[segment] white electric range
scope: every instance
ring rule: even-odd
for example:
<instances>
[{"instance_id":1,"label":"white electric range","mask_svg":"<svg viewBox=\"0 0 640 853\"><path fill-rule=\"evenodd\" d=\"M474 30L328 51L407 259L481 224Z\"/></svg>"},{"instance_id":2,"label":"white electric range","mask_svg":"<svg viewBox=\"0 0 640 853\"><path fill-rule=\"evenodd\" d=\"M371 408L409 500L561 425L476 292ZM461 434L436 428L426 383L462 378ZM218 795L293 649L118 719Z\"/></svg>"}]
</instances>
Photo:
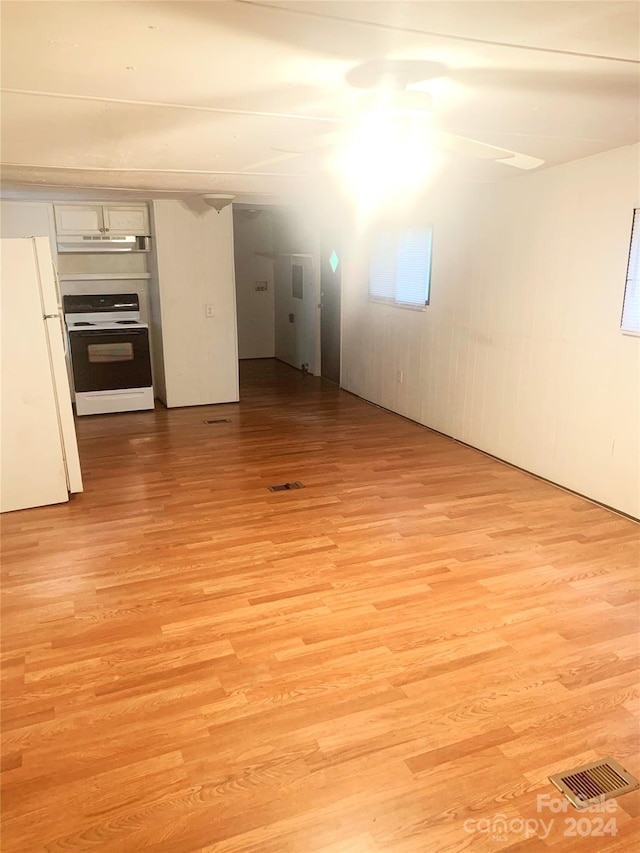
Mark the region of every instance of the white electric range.
<instances>
[{"instance_id":1,"label":"white electric range","mask_svg":"<svg viewBox=\"0 0 640 853\"><path fill-rule=\"evenodd\" d=\"M138 294L91 294L64 296L63 303L75 392L77 415L83 415L154 409L154 400L152 381L148 326L141 321Z\"/></svg>"}]
</instances>

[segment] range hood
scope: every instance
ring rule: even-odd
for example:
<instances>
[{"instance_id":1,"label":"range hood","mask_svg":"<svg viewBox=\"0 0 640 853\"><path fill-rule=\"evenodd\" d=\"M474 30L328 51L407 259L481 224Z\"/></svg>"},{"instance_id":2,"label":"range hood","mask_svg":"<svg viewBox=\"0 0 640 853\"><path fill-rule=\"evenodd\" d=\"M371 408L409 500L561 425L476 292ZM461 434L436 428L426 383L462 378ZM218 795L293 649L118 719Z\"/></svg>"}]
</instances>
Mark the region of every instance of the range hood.
<instances>
[{"instance_id":1,"label":"range hood","mask_svg":"<svg viewBox=\"0 0 640 853\"><path fill-rule=\"evenodd\" d=\"M58 236L57 249L59 254L70 253L117 253L148 252L150 248L150 238L146 236L96 236L79 235L75 236Z\"/></svg>"}]
</instances>

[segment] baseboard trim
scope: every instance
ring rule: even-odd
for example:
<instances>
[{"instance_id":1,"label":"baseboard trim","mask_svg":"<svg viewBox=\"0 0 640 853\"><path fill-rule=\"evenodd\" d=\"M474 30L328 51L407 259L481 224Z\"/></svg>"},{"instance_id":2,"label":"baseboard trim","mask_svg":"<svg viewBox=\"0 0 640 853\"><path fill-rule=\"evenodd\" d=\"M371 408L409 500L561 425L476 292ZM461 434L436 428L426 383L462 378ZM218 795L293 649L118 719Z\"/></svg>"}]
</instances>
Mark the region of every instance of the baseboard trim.
<instances>
[{"instance_id":1,"label":"baseboard trim","mask_svg":"<svg viewBox=\"0 0 640 853\"><path fill-rule=\"evenodd\" d=\"M435 429L413 419L371 401L340 386L341 390L350 395L390 414L400 418L423 429L427 430L484 455L485 456L555 487L567 493L578 497L628 520L640 525L640 519L630 514L602 502L592 497L579 492L549 479L537 473L524 468L448 434Z\"/></svg>"}]
</instances>

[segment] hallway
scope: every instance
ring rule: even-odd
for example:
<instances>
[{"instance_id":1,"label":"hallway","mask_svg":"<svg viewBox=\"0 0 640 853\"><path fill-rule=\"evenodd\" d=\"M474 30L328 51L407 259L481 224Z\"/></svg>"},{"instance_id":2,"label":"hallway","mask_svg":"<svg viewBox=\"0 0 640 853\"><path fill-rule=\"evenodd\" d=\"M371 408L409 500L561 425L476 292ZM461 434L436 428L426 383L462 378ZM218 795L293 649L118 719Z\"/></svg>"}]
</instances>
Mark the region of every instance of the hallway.
<instances>
[{"instance_id":1,"label":"hallway","mask_svg":"<svg viewBox=\"0 0 640 853\"><path fill-rule=\"evenodd\" d=\"M241 403L82 418L77 423L85 492L65 504L2 516L3 656L3 853L379 853L440 853L444 851L631 850L640 840L640 791L621 797L614 815L617 835L564 838L566 814L539 814L536 796L555 793L546 776L610 754L638 777L638 525L274 360L241 362ZM550 836L482 833L477 822L499 814L509 821L555 818ZM273 493L267 487L295 481L305 488Z\"/></svg>"}]
</instances>

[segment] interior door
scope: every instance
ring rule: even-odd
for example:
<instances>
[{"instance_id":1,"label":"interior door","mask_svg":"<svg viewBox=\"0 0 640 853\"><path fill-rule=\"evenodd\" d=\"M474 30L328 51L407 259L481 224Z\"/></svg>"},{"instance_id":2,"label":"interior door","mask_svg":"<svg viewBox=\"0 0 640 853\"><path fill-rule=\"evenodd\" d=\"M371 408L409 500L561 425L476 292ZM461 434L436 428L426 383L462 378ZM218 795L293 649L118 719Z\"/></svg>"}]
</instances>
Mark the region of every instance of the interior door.
<instances>
[{"instance_id":1,"label":"interior door","mask_svg":"<svg viewBox=\"0 0 640 853\"><path fill-rule=\"evenodd\" d=\"M321 375L339 385L340 379L341 335L341 245L340 232L336 229L330 229L323 232L321 243L320 287L321 291Z\"/></svg>"}]
</instances>

